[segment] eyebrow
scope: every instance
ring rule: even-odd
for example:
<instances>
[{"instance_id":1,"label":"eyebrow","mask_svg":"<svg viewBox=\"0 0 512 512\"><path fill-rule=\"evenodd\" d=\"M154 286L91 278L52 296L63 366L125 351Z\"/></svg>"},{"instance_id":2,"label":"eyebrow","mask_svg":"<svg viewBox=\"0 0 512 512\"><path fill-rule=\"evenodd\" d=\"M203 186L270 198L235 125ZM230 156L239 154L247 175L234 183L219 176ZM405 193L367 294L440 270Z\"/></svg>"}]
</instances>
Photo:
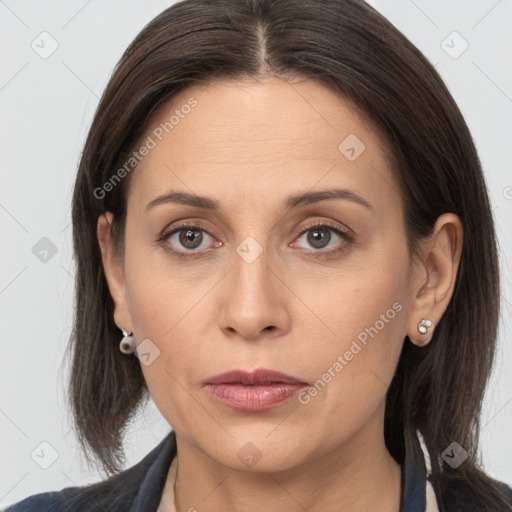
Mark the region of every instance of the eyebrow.
<instances>
[{"instance_id":1,"label":"eyebrow","mask_svg":"<svg viewBox=\"0 0 512 512\"><path fill-rule=\"evenodd\" d=\"M342 199L351 201L365 207L370 210L373 210L372 205L358 194L351 190L340 188L333 188L320 191L303 193L291 195L285 200L285 209L288 210L330 199ZM146 212L158 205L170 203L180 204L216 212L220 211L221 207L219 201L208 197L191 194L183 192L171 191L152 200L145 208Z\"/></svg>"}]
</instances>

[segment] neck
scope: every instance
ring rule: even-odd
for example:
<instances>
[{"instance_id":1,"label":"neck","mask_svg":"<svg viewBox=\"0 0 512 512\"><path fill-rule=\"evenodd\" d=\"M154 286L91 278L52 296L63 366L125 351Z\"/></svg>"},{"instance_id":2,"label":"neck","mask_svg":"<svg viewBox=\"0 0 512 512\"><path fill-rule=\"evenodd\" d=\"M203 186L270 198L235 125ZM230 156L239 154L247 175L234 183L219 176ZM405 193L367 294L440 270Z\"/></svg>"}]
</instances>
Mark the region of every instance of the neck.
<instances>
[{"instance_id":1,"label":"neck","mask_svg":"<svg viewBox=\"0 0 512 512\"><path fill-rule=\"evenodd\" d=\"M178 468L175 491L176 512L209 510L213 512L229 510L233 512L275 512L285 510L292 512L322 512L341 509L345 512L361 512L371 510L383 512L399 512L402 483L400 466L391 456L386 448L383 433L379 435L372 428L365 428L348 440L319 458L306 460L299 466L276 472L237 471L220 464L177 436L178 458ZM167 481L166 488L175 484Z\"/></svg>"}]
</instances>

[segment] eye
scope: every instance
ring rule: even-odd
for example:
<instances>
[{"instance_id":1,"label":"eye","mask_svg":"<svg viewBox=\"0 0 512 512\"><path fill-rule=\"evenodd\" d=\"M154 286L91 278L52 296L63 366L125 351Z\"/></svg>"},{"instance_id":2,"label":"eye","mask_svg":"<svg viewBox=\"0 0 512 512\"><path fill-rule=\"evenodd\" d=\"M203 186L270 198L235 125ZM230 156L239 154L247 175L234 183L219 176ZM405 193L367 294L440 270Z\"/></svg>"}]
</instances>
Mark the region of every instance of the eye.
<instances>
[{"instance_id":1,"label":"eye","mask_svg":"<svg viewBox=\"0 0 512 512\"><path fill-rule=\"evenodd\" d=\"M211 235L197 225L191 224L184 224L163 233L159 241L164 242L170 251L178 256L185 257L192 255L206 248L201 246L206 238L204 237L214 239ZM222 245L221 241L217 243L216 247ZM174 249L175 246L179 249Z\"/></svg>"},{"instance_id":2,"label":"eye","mask_svg":"<svg viewBox=\"0 0 512 512\"><path fill-rule=\"evenodd\" d=\"M315 249L326 249L328 250L316 251L312 251L315 256L321 257L322 255L336 253L345 249L352 240L353 236L346 230L333 223L327 222L317 222L317 223L309 226L300 233L299 239L304 237L306 235L306 242ZM332 241L334 244L334 248L328 246ZM297 247L297 244L293 242L292 247ZM334 233L334 238L332 235Z\"/></svg>"},{"instance_id":3,"label":"eye","mask_svg":"<svg viewBox=\"0 0 512 512\"><path fill-rule=\"evenodd\" d=\"M306 242L316 250L307 252L314 257L324 257L344 251L353 240L353 236L350 231L334 223L323 221L308 226L300 232L299 239L307 235ZM183 258L191 257L203 252L208 252L203 245L205 238L215 240L209 233L197 225L193 224L183 224L164 232L158 240L171 255ZM325 249L334 239L334 248ZM222 242L214 242L214 247L219 247L223 245ZM289 245L292 247L299 247L295 242Z\"/></svg>"}]
</instances>

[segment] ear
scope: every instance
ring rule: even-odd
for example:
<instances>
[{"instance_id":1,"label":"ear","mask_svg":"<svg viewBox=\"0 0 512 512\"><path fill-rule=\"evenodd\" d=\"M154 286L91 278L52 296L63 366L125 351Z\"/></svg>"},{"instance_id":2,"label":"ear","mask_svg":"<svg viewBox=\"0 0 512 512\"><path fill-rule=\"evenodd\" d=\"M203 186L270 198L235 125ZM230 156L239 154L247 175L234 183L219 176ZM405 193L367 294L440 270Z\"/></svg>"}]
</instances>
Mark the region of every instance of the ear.
<instances>
[{"instance_id":1,"label":"ear","mask_svg":"<svg viewBox=\"0 0 512 512\"><path fill-rule=\"evenodd\" d=\"M452 213L445 213L438 218L434 227L433 233L423 244L422 256L419 265L415 264L416 271L411 282L413 298L408 314L406 329L406 334L413 343L422 346L427 344L431 341L435 327L442 317L451 299L455 285L462 251L463 237L463 229L459 217ZM418 325L424 319L433 322L425 334L419 332Z\"/></svg>"},{"instance_id":2,"label":"ear","mask_svg":"<svg viewBox=\"0 0 512 512\"><path fill-rule=\"evenodd\" d=\"M133 331L126 294L126 289L124 273L124 265L121 256L117 254L114 248L112 236L112 228L113 214L109 212L99 215L97 226L97 234L102 256L103 266L108 285L114 304L114 320L117 326L121 329L129 332Z\"/></svg>"}]
</instances>

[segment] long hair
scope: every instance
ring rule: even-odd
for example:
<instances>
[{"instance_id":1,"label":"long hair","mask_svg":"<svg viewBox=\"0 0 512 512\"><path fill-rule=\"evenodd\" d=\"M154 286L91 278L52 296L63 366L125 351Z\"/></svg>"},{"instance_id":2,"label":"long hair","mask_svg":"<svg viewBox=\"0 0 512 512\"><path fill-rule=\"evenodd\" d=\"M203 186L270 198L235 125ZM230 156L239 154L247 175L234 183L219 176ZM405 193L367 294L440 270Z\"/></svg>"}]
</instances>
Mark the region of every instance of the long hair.
<instances>
[{"instance_id":1,"label":"long hair","mask_svg":"<svg viewBox=\"0 0 512 512\"><path fill-rule=\"evenodd\" d=\"M385 441L395 460L403 462L405 450L418 428L441 471L444 493L453 479L464 483L490 510L501 510L505 503L495 482L480 469L478 442L482 401L493 363L499 318L500 294L496 235L484 177L472 137L460 111L435 68L413 44L385 18L361 0L186 0L167 8L143 28L121 57L98 105L79 164L72 200L73 243L77 269L74 325L69 345L72 361L68 398L83 452L91 449L108 473L116 473L124 459L122 436L136 410L150 397L138 359L121 357L118 346L121 334L113 319L113 303L105 278L96 231L98 216L108 210L114 214L113 235L116 249L122 252L128 185L136 167L106 193L103 187L130 158L153 112L189 85L210 83L215 80L262 79L271 75L284 78L294 75L317 80L345 99L376 128L402 193L408 248L415 252L420 238L431 234L437 217L451 211L460 217L464 231L464 243L453 296L427 348L417 348L406 339L386 400ZM441 454L454 440L468 452L468 459L455 471L441 459Z\"/></svg>"}]
</instances>

